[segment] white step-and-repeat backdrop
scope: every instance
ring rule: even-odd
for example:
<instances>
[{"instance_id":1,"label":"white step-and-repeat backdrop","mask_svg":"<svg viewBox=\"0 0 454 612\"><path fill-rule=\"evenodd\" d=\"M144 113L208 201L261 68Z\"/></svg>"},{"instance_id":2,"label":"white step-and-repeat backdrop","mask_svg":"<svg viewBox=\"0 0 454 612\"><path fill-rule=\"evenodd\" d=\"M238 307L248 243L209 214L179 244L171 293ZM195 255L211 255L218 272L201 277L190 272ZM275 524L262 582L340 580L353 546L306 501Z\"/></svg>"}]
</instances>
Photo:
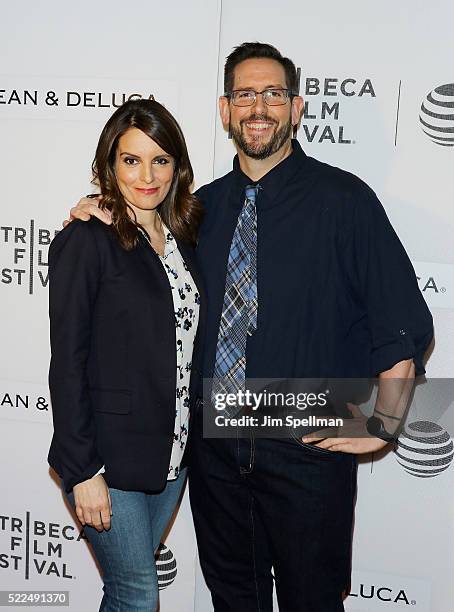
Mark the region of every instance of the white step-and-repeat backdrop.
<instances>
[{"instance_id":1,"label":"white step-and-repeat backdrop","mask_svg":"<svg viewBox=\"0 0 454 612\"><path fill-rule=\"evenodd\" d=\"M217 97L222 91L223 62L233 46L250 39L273 43L301 68L301 94L306 98L306 110L298 136L307 153L360 175L377 191L413 262L424 294L434 316L437 340L428 364L428 377L450 378L454 370L454 253L451 245L454 226L454 76L451 45L454 5L448 0L366 3L360 0L304 4L295 0L268 1L260 0L180 0L169 3L139 0L129 6L117 0L71 3L44 0L39 3L2 3L0 26L0 163L3 193L0 211L1 366L0 377L0 590L69 590L72 610L96 610L102 584L91 554L46 465L46 455L52 432L47 376L49 355L47 304L47 248L71 205L91 190L89 169L100 129L115 107L131 97L156 97L176 115L185 133L199 186L230 170L233 150L217 117ZM361 462L354 538L352 591L345 609L362 612L410 609L419 612L451 612L454 593L452 577L454 507L451 426L447 418L451 395L440 393L430 405L417 395L407 424L422 440L413 444L424 453L366 458ZM187 494L165 543L159 561L162 612L213 610L198 564Z\"/></svg>"}]
</instances>

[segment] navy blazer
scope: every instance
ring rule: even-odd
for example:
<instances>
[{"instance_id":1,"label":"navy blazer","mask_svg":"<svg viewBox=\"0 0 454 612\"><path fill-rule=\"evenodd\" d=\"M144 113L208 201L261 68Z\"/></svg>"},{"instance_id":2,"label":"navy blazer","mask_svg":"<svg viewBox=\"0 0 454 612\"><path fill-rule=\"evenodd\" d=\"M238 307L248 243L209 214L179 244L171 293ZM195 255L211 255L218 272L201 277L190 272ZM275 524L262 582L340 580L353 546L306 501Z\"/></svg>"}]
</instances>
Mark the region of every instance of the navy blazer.
<instances>
[{"instance_id":1,"label":"navy blazer","mask_svg":"<svg viewBox=\"0 0 454 612\"><path fill-rule=\"evenodd\" d=\"M51 356L49 383L53 411L54 433L48 458L50 464L63 479L66 490L70 491L74 485L91 477L104 465L106 482L109 486L125 490L158 491L165 487L174 435L176 376L176 344L173 299L167 275L158 256L141 235L138 246L130 251L124 250L110 228L94 218L88 222L74 221L55 237L49 249L49 300ZM192 247L177 240L178 247L201 296L201 303L196 345L200 342L206 305Z\"/></svg>"}]
</instances>

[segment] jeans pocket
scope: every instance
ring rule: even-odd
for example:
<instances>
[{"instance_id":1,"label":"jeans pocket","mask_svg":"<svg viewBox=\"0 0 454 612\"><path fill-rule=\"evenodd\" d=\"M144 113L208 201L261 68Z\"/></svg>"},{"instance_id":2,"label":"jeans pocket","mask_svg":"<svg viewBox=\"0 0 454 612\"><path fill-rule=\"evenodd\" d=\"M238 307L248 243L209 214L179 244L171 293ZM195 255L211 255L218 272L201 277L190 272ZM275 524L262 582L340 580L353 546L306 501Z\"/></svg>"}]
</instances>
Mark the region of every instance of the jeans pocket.
<instances>
[{"instance_id":1,"label":"jeans pocket","mask_svg":"<svg viewBox=\"0 0 454 612\"><path fill-rule=\"evenodd\" d=\"M333 455L335 456L339 454L337 451L332 451L328 449L320 448L314 444L303 442L302 440L292 433L291 436L294 441L300 446L304 449L315 454L324 455L326 456Z\"/></svg>"}]
</instances>

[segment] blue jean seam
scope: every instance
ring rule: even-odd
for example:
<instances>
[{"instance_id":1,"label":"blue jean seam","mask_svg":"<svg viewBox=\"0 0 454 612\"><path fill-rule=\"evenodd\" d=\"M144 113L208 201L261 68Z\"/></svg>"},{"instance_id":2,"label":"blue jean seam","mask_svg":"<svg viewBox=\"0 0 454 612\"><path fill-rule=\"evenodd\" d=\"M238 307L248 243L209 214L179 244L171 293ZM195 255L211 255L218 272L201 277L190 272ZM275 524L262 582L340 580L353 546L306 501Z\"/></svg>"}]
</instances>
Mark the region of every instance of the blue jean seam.
<instances>
[{"instance_id":1,"label":"blue jean seam","mask_svg":"<svg viewBox=\"0 0 454 612\"><path fill-rule=\"evenodd\" d=\"M253 512L254 499L251 495L251 505L250 509L252 532L252 553L254 573L254 580L256 592L257 604L257 608L258 612L261 612L259 592L256 567L255 548L255 528Z\"/></svg>"}]
</instances>

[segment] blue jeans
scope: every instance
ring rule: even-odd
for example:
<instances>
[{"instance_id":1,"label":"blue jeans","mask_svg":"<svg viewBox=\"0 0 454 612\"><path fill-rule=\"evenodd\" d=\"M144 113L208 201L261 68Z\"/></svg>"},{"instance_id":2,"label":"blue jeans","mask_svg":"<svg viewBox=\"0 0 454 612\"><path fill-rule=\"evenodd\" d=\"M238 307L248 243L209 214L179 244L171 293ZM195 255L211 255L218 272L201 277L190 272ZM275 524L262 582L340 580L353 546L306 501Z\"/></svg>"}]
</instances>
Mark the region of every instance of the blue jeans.
<instances>
[{"instance_id":1,"label":"blue jeans","mask_svg":"<svg viewBox=\"0 0 454 612\"><path fill-rule=\"evenodd\" d=\"M177 480L168 482L164 490L156 494L120 490L113 488L109 488L112 505L111 530L99 532L94 527L86 526L84 532L88 539L102 571L104 584L104 593L99 612L153 612L157 610L159 595L157 574L154 554L176 506L186 478L186 468L181 471ZM72 491L67 497L74 509L74 497Z\"/></svg>"},{"instance_id":2,"label":"blue jeans","mask_svg":"<svg viewBox=\"0 0 454 612\"><path fill-rule=\"evenodd\" d=\"M272 597L274 582L280 612L340 612L344 610L342 593L349 587L351 544L357 461L355 455L321 449L294 439L262 439L246 438L212 439L203 437L202 415L196 413L192 425L192 449L189 482L189 491L201 565L208 586L211 592L215 612L273 612Z\"/></svg>"}]
</instances>

